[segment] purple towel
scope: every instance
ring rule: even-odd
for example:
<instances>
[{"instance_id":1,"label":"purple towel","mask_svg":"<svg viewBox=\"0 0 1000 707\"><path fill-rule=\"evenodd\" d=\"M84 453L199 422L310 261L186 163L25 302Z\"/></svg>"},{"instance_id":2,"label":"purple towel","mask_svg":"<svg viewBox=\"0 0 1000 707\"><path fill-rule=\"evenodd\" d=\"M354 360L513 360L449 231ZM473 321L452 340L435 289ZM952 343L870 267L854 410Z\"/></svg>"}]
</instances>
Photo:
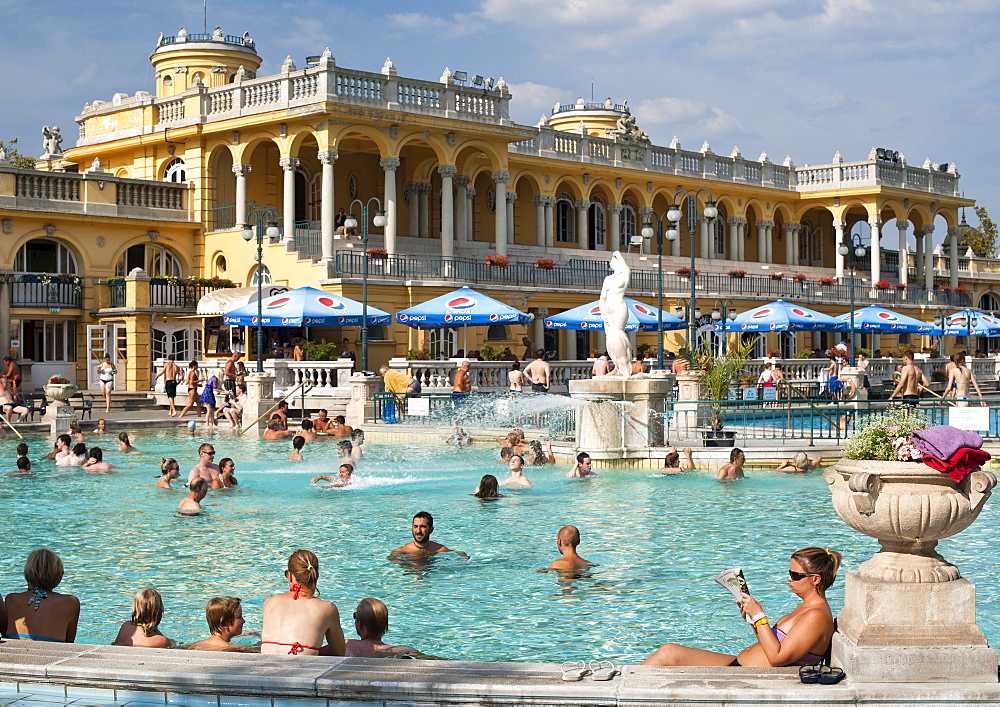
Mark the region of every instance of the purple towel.
<instances>
[{"instance_id":1,"label":"purple towel","mask_svg":"<svg viewBox=\"0 0 1000 707\"><path fill-rule=\"evenodd\" d=\"M943 459L948 459L957 451L962 448L982 449L983 439L979 434L945 425L940 425L912 433L911 438L916 447L924 454L928 454Z\"/></svg>"}]
</instances>

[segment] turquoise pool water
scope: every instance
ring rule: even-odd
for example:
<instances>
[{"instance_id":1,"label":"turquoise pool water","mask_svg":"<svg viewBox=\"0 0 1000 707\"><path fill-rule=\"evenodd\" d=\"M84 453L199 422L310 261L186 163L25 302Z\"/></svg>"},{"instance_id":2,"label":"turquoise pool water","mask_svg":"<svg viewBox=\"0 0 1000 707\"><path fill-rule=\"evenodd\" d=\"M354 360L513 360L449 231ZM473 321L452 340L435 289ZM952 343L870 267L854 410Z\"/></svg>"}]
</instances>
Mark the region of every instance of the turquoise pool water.
<instances>
[{"instance_id":1,"label":"turquoise pool water","mask_svg":"<svg viewBox=\"0 0 1000 707\"><path fill-rule=\"evenodd\" d=\"M23 589L22 566L29 550L44 545L61 554L68 572L60 588L82 598L79 642L109 643L129 614L132 594L148 585L160 591L166 604L163 633L183 643L207 636L203 610L208 597L226 594L243 597L248 630L260 630L262 600L283 589L284 560L297 547L311 548L319 557L321 595L339 605L347 637L354 636L350 613L363 596L381 597L391 609L388 640L446 658L477 660L553 661L597 657L634 663L667 640L732 652L745 645L751 634L713 578L724 567L742 566L753 591L772 615L790 611L796 598L787 590L787 557L798 547L811 544L841 549L848 567L855 567L878 547L873 540L848 529L834 514L820 472L798 477L761 471L740 482L719 484L709 470L662 478L645 472L610 470L586 482L565 480L566 465L529 469L534 488L486 503L469 496L484 472L504 476L492 449L368 444L355 488L318 490L308 482L316 473L335 473L331 442L308 444L303 464L285 461L290 443L235 438L223 431L210 438L220 454L236 458L240 489L211 493L205 503L219 503L200 518L178 517L174 510L183 492L155 489L160 456L177 456L185 472L194 464L201 439L167 430L135 433L136 455L107 451L104 458L124 468L114 474L92 475L39 462L32 477L0 476L4 551L0 557L0 593ZM999 570L994 542L1000 523L994 498L973 527L939 547L978 587L980 624L994 645L1000 638ZM419 570L387 562L388 552L409 540L410 517L421 509L435 514L434 539L471 556L471 560L445 555ZM569 522L582 529L581 555L599 564L590 577L563 584L555 574L537 572L556 557L555 532ZM48 436L29 442L35 460L51 447ZM14 440L2 441L5 463L13 469ZM829 592L835 611L841 607L842 583Z\"/></svg>"}]
</instances>

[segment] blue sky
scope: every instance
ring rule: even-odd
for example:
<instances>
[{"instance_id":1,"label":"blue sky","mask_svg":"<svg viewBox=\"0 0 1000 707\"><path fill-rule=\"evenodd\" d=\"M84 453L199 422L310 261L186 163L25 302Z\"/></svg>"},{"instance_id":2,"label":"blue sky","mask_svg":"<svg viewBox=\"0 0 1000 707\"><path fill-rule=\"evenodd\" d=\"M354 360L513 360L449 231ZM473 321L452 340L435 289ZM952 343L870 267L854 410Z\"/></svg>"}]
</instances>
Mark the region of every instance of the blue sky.
<instances>
[{"instance_id":1,"label":"blue sky","mask_svg":"<svg viewBox=\"0 0 1000 707\"><path fill-rule=\"evenodd\" d=\"M261 75L275 73L287 54L301 67L304 57L330 46L339 66L377 72L390 55L402 76L436 80L445 67L504 79L511 85L513 118L531 125L555 103L590 97L629 101L638 123L657 144L666 144L677 134L683 147L697 150L707 139L715 152L726 155L737 145L745 156L757 158L763 150L776 163L789 154L797 165L828 163L838 149L847 161L863 159L875 145L897 149L913 165L925 161L957 163L965 193L1000 216L1000 158L995 125L1000 102L1000 46L995 33L1000 24L1000 3L990 0L469 0L463 3L305 0L293 3L244 0L227 4L208 0L208 29L220 24L227 34L251 33L264 60ZM20 147L30 155L40 154L40 126L60 124L69 144L76 134L73 120L85 102L153 88L148 57L159 33L174 34L179 27L202 32L202 0L121 1L52 0L42 5L22 0L0 0L1 139L20 138Z\"/></svg>"}]
</instances>

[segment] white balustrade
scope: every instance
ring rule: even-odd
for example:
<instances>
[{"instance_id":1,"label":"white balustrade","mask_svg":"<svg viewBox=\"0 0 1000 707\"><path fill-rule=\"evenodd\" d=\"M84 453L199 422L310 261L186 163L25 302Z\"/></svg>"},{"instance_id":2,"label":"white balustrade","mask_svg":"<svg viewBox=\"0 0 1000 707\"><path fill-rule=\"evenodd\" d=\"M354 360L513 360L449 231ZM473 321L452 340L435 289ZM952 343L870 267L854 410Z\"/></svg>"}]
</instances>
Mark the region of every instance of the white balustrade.
<instances>
[{"instance_id":1,"label":"white balustrade","mask_svg":"<svg viewBox=\"0 0 1000 707\"><path fill-rule=\"evenodd\" d=\"M184 99L177 99L163 102L159 104L159 123L176 122L185 118L185 104Z\"/></svg>"},{"instance_id":2,"label":"white balustrade","mask_svg":"<svg viewBox=\"0 0 1000 707\"><path fill-rule=\"evenodd\" d=\"M395 358L390 360L389 367L397 370L406 371L420 381L423 393L450 393L453 389L454 374L462 363L462 359L453 359L442 361L428 361L408 360ZM508 374L511 368L512 361L470 361L470 376L474 391L482 393L497 393L509 391ZM551 361L550 393L568 394L568 380L590 377L593 363L589 361ZM528 383L524 388L525 392L530 392L531 387Z\"/></svg>"},{"instance_id":3,"label":"white balustrade","mask_svg":"<svg viewBox=\"0 0 1000 707\"><path fill-rule=\"evenodd\" d=\"M279 102L281 98L281 82L273 80L271 81L266 81L256 84L245 84L243 88L243 107L255 107L273 104Z\"/></svg>"}]
</instances>

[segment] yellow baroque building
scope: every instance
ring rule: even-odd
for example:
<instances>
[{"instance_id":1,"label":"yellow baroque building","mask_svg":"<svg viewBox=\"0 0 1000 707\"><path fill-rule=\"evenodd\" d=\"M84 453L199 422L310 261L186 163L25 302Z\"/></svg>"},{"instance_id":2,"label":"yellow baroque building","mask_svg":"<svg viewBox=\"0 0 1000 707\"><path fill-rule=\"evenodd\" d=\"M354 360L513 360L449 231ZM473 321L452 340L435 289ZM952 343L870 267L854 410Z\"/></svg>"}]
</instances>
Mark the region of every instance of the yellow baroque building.
<instances>
[{"instance_id":1,"label":"yellow baroque building","mask_svg":"<svg viewBox=\"0 0 1000 707\"><path fill-rule=\"evenodd\" d=\"M0 159L1 273L0 308L11 355L32 361L33 377L68 375L92 385L94 361L109 352L125 367L128 388L148 389L155 358L217 356L243 344L247 333L221 326L218 278L245 288L314 286L359 300L367 264L370 303L392 313L466 284L537 316L531 326L421 332L398 324L370 329L370 367L418 348L438 358L485 345L517 348L525 335L564 359L585 358L603 346L599 332L546 331L544 317L597 299L610 251L622 250L633 269L631 296L669 307L689 296L690 278L676 271L695 262L700 329L711 329L711 310L723 302L739 311L781 297L836 315L847 312L852 294L858 306L877 302L926 320L969 304L999 311L996 264L961 249L962 208L975 203L962 197L955 165L913 164L891 149L875 149L862 159L813 166L715 152L707 142L696 150L654 144L637 125L626 102L557 104L532 127L510 119L511 94L503 79L484 81L445 69L437 80L402 79L390 58L378 73L341 68L328 50L298 66L290 56L276 75L257 77L261 60L251 36L216 32L160 37L151 56L157 93L118 94L83 106L76 145L63 151L49 139L35 170L22 170ZM759 348L788 355L832 344L832 335L769 333ZM343 211L361 220L361 204L368 204L368 248L385 248L386 258L368 258L358 236L343 227ZM893 335L865 335L858 345L886 350L932 343ZM358 329L308 331L308 337L359 345ZM297 331L268 330L268 346L284 350ZM674 240L665 215L675 202L682 213ZM861 238L863 256L840 255L839 245ZM270 228L258 268L254 235ZM665 346L675 349L683 343L683 332L669 332ZM385 228L373 228L374 211L385 212ZM494 254L508 258L505 268L486 262ZM717 218L702 215L709 200L718 208ZM638 334L638 343L657 344L653 334Z\"/></svg>"}]
</instances>

